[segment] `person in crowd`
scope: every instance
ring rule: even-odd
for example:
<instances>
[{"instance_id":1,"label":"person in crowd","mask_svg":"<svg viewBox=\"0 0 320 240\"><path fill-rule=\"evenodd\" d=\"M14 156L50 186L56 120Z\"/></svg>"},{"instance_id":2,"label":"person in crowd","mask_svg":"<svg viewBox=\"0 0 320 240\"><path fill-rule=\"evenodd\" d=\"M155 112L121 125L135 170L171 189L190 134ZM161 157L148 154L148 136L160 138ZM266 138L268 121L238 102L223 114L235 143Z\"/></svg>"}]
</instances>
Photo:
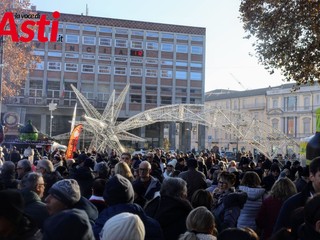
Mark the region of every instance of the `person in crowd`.
<instances>
[{"instance_id":1,"label":"person in crowd","mask_svg":"<svg viewBox=\"0 0 320 240\"><path fill-rule=\"evenodd\" d=\"M20 183L19 188L25 203L24 212L32 218L36 222L38 227L42 228L44 222L49 216L46 206L47 205L40 200L43 196L45 187L45 183L43 178L41 174L34 172L30 172L23 177Z\"/></svg>"},{"instance_id":2,"label":"person in crowd","mask_svg":"<svg viewBox=\"0 0 320 240\"><path fill-rule=\"evenodd\" d=\"M48 194L48 190L50 189L52 185L58 181L63 179L59 172L54 171L54 169L53 165L51 161L46 159L41 159L38 163L36 167L36 171L39 173L41 173L44 179L46 186L43 197L44 200Z\"/></svg>"},{"instance_id":3,"label":"person in crowd","mask_svg":"<svg viewBox=\"0 0 320 240\"><path fill-rule=\"evenodd\" d=\"M13 148L10 153L9 156L9 161L11 161L16 164L21 160L21 156L19 151L17 150L16 146L13 146Z\"/></svg>"},{"instance_id":4,"label":"person in crowd","mask_svg":"<svg viewBox=\"0 0 320 240\"><path fill-rule=\"evenodd\" d=\"M124 212L128 212L139 216L144 224L146 233L145 238L146 239L154 240L158 239L159 240L164 239L162 231L159 222L152 218L146 215L146 214L142 207L138 205L133 203L134 199L134 193L132 185L130 181L124 177L118 174L117 174L111 178L107 182L105 187L103 196L107 206L99 215L98 219L95 222L93 229L96 240L99 240L99 235L107 220L116 215Z\"/></svg>"},{"instance_id":5,"label":"person in crowd","mask_svg":"<svg viewBox=\"0 0 320 240\"><path fill-rule=\"evenodd\" d=\"M19 160L17 164L16 171L17 175L17 179L20 180L24 177L23 176L32 171L32 165L28 159L21 159L23 160Z\"/></svg>"},{"instance_id":6,"label":"person in crowd","mask_svg":"<svg viewBox=\"0 0 320 240\"><path fill-rule=\"evenodd\" d=\"M198 158L197 156L198 166L198 171L202 172L207 178L207 168L205 164L204 159L203 157L199 156Z\"/></svg>"},{"instance_id":7,"label":"person in crowd","mask_svg":"<svg viewBox=\"0 0 320 240\"><path fill-rule=\"evenodd\" d=\"M145 238L145 228L143 223L138 215L126 212L115 215L108 220L105 223L100 235L100 240L129 240L127 239L134 240L144 240Z\"/></svg>"},{"instance_id":8,"label":"person in crowd","mask_svg":"<svg viewBox=\"0 0 320 240\"><path fill-rule=\"evenodd\" d=\"M99 214L106 206L105 202L103 198L103 192L105 187L106 181L107 180L100 178L98 178L94 180L92 190L92 194L89 200L93 205L95 205L98 210Z\"/></svg>"},{"instance_id":9,"label":"person in crowd","mask_svg":"<svg viewBox=\"0 0 320 240\"><path fill-rule=\"evenodd\" d=\"M145 206L146 202L154 198L156 192L160 191L161 184L158 179L155 178L151 176L151 164L147 161L142 161L139 166L139 178L133 182L133 188L136 194L135 200L135 204L136 203L143 207Z\"/></svg>"},{"instance_id":10,"label":"person in crowd","mask_svg":"<svg viewBox=\"0 0 320 240\"><path fill-rule=\"evenodd\" d=\"M62 166L63 166L63 162L62 157L60 154L55 154L52 160L53 166L55 171L57 168L57 167Z\"/></svg>"},{"instance_id":11,"label":"person in crowd","mask_svg":"<svg viewBox=\"0 0 320 240\"><path fill-rule=\"evenodd\" d=\"M239 228L249 227L255 231L257 230L255 219L260 208L262 204L263 198L265 193L265 189L261 187L261 181L259 176L256 172L252 171L247 171L244 175L242 179L241 183L239 187L239 190L246 192L248 197L246 202L241 210L240 215L238 219L237 226Z\"/></svg>"},{"instance_id":12,"label":"person in crowd","mask_svg":"<svg viewBox=\"0 0 320 240\"><path fill-rule=\"evenodd\" d=\"M84 157L84 161L82 158L79 162L78 166L70 177L71 178L76 179L80 187L81 195L86 198L89 199L92 193L92 187L94 179L94 175L93 172L95 161L89 157Z\"/></svg>"},{"instance_id":13,"label":"person in crowd","mask_svg":"<svg viewBox=\"0 0 320 240\"><path fill-rule=\"evenodd\" d=\"M217 225L217 228L219 232L226 228L236 227L238 218L240 216L240 212L244 205L247 199L247 193L235 190L234 185L236 180L236 176L232 173L224 171L219 175L218 180L218 187L213 191L214 205L213 209L213 213L215 217Z\"/></svg>"},{"instance_id":14,"label":"person in crowd","mask_svg":"<svg viewBox=\"0 0 320 240\"><path fill-rule=\"evenodd\" d=\"M3 189L17 189L19 181L16 179L15 164L11 161L5 161L1 169L0 178L0 188Z\"/></svg>"},{"instance_id":15,"label":"person in crowd","mask_svg":"<svg viewBox=\"0 0 320 240\"><path fill-rule=\"evenodd\" d=\"M96 163L94 167L93 172L95 179L99 178L107 180L108 178L109 180L110 173L110 169L107 163L103 161Z\"/></svg>"},{"instance_id":16,"label":"person in crowd","mask_svg":"<svg viewBox=\"0 0 320 240\"><path fill-rule=\"evenodd\" d=\"M289 178L293 181L297 180L296 179L296 175L298 171L299 173L299 169L300 171L302 167L300 165L300 161L296 160L295 160L292 165L290 169L289 168L290 172Z\"/></svg>"},{"instance_id":17,"label":"person in crowd","mask_svg":"<svg viewBox=\"0 0 320 240\"><path fill-rule=\"evenodd\" d=\"M207 208L207 209L211 211L213 207L213 197L211 193L209 191L201 189L197 189L199 190L195 191L191 199L191 203L193 207L194 208L198 208L196 207L203 206Z\"/></svg>"},{"instance_id":18,"label":"person in crowd","mask_svg":"<svg viewBox=\"0 0 320 240\"><path fill-rule=\"evenodd\" d=\"M280 174L280 168L278 164L277 163L273 163L270 168L269 173L269 174L262 179L262 183L261 184L264 189L265 187L266 192L269 192L271 189L274 183L278 178Z\"/></svg>"},{"instance_id":19,"label":"person in crowd","mask_svg":"<svg viewBox=\"0 0 320 240\"><path fill-rule=\"evenodd\" d=\"M126 162L127 164L130 168L131 169L133 168L132 163L132 158L130 153L126 152L122 153L121 156L120 161Z\"/></svg>"},{"instance_id":20,"label":"person in crowd","mask_svg":"<svg viewBox=\"0 0 320 240\"><path fill-rule=\"evenodd\" d=\"M24 202L21 194L18 190L14 189L7 189L0 191L0 239L7 240L42 240L42 235L40 231L35 222L32 221L28 216L23 213Z\"/></svg>"},{"instance_id":21,"label":"person in crowd","mask_svg":"<svg viewBox=\"0 0 320 240\"><path fill-rule=\"evenodd\" d=\"M276 223L274 227L273 232L277 232L280 229L284 227L287 228L291 228L290 221L290 217L292 212L296 209L300 207L304 206L310 196L314 196L313 195L320 192L320 157L315 157L311 162L309 166L309 178L310 180L307 186L300 192L294 195L285 201L282 206L277 219Z\"/></svg>"},{"instance_id":22,"label":"person in crowd","mask_svg":"<svg viewBox=\"0 0 320 240\"><path fill-rule=\"evenodd\" d=\"M260 231L261 240L266 240L270 238L281 207L284 201L286 201L288 198L297 193L296 187L292 181L288 178L279 178L274 184L270 192L270 195L265 199L263 201L261 208L260 208L256 218L256 224Z\"/></svg>"},{"instance_id":23,"label":"person in crowd","mask_svg":"<svg viewBox=\"0 0 320 240\"><path fill-rule=\"evenodd\" d=\"M215 227L215 219L212 213L205 207L201 206L192 210L189 214L186 220L187 232L186 232L182 235L180 235L179 240L188 240L192 239L205 240L216 240L217 232L217 231Z\"/></svg>"},{"instance_id":24,"label":"person in crowd","mask_svg":"<svg viewBox=\"0 0 320 240\"><path fill-rule=\"evenodd\" d=\"M177 164L177 160L175 159L173 159L169 162L168 163L165 170L163 174L163 177L166 178L171 177L173 172L174 172L176 164Z\"/></svg>"},{"instance_id":25,"label":"person in crowd","mask_svg":"<svg viewBox=\"0 0 320 240\"><path fill-rule=\"evenodd\" d=\"M126 162L120 162L115 165L115 174L119 174L126 178L131 182L133 182L134 178L130 168Z\"/></svg>"},{"instance_id":26,"label":"person in crowd","mask_svg":"<svg viewBox=\"0 0 320 240\"><path fill-rule=\"evenodd\" d=\"M306 167L302 167L298 172L298 177L295 182L296 187L298 192L301 192L307 185L309 181L309 168L307 165Z\"/></svg>"},{"instance_id":27,"label":"person in crowd","mask_svg":"<svg viewBox=\"0 0 320 240\"><path fill-rule=\"evenodd\" d=\"M178 236L186 231L186 224L185 222L188 215L193 208L190 203L187 199L187 184L183 179L179 178L168 178L163 181L160 192L160 196L156 197L152 201L148 202L145 208L147 215L158 220L160 224L164 234L166 240L173 240L178 238Z\"/></svg>"},{"instance_id":28,"label":"person in crowd","mask_svg":"<svg viewBox=\"0 0 320 240\"><path fill-rule=\"evenodd\" d=\"M181 172L189 170L188 169L187 165L186 167L186 162L185 158L181 157L179 158L177 158L177 163L175 167L175 170L177 170Z\"/></svg>"},{"instance_id":29,"label":"person in crowd","mask_svg":"<svg viewBox=\"0 0 320 240\"><path fill-rule=\"evenodd\" d=\"M42 240L51 240L55 239L64 240L93 240L95 239L93 234L92 227L89 221L89 219L85 211L75 208L68 209L62 210L56 213L50 217L46 220L43 229L43 236Z\"/></svg>"},{"instance_id":30,"label":"person in crowd","mask_svg":"<svg viewBox=\"0 0 320 240\"><path fill-rule=\"evenodd\" d=\"M188 170L184 172L181 172L178 177L179 177L186 181L187 182L188 194L188 198L190 202L192 197L192 196L195 191L199 189L205 189L207 188L207 184L205 175L197 170L198 165L198 161L197 160L193 158L189 158L188 160L187 158L187 164Z\"/></svg>"},{"instance_id":31,"label":"person in crowd","mask_svg":"<svg viewBox=\"0 0 320 240\"><path fill-rule=\"evenodd\" d=\"M87 199L81 195L80 189L79 185L76 180L72 179L64 179L59 181L58 181L52 185L48 192L48 196L45 199L47 209L50 216L52 216L62 211L70 209L77 209L84 210L92 226L98 217L98 211L96 207Z\"/></svg>"},{"instance_id":32,"label":"person in crowd","mask_svg":"<svg viewBox=\"0 0 320 240\"><path fill-rule=\"evenodd\" d=\"M304 208L304 224L300 227L299 232L299 240L319 240L320 238L320 193L316 193L312 198L308 200Z\"/></svg>"},{"instance_id":33,"label":"person in crowd","mask_svg":"<svg viewBox=\"0 0 320 240\"><path fill-rule=\"evenodd\" d=\"M249 228L228 228L219 233L217 239L220 240L229 240L233 239L242 240L259 240L259 238L256 232Z\"/></svg>"}]
</instances>

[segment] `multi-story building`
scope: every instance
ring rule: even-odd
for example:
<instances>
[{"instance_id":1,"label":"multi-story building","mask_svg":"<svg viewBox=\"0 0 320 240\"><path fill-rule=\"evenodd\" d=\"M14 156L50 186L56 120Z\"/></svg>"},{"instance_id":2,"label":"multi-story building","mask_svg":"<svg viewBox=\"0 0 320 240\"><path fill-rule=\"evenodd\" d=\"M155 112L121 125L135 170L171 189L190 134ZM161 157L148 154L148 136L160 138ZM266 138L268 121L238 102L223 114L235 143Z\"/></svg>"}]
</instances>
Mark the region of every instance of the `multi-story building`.
<instances>
[{"instance_id":1,"label":"multi-story building","mask_svg":"<svg viewBox=\"0 0 320 240\"><path fill-rule=\"evenodd\" d=\"M146 22L104 18L81 15L61 14L59 21L59 36L62 41L42 43L34 39L35 49L33 53L41 58L35 70L30 73L21 92L20 96L8 99L4 103L3 113L14 112L20 117L20 122L23 123L30 119L41 132L49 134L50 112L48 108L49 102L57 103L57 109L53 111L52 128L52 136L70 131L70 122L72 115L72 110L77 100L71 88L71 84L77 87L86 98L99 110L103 110L113 90L116 90L116 97L129 82L130 89L119 116L119 121L126 119L140 112L164 105L181 103L204 104L205 62L205 28ZM180 132L179 143L176 143L176 123L158 123L134 131L134 133L147 139L149 146L162 146L164 133L169 131L169 141L172 148L178 147L183 150L190 149L190 139L188 147L184 130ZM47 12L38 12L45 15L50 19L51 13ZM51 33L51 28L47 27L46 32L47 36ZM82 113L80 108L77 115L79 120ZM187 129L186 125L180 129ZM199 144L205 141L200 139Z\"/></svg>"},{"instance_id":2,"label":"multi-story building","mask_svg":"<svg viewBox=\"0 0 320 240\"><path fill-rule=\"evenodd\" d=\"M216 90L206 93L206 100L205 104L211 106L224 108L243 113L250 112L253 117L266 123L273 128L279 130L289 137L298 142L302 139L310 136L315 132L316 126L316 121L315 110L320 107L320 89L319 85L309 86L301 86L298 90L294 90L294 84L285 84L281 86L242 91ZM206 133L206 147L210 148L214 145L233 151L239 150L254 151L256 150L247 143L236 138L237 137L226 133L220 128L209 129ZM296 146L287 146L287 154L297 153Z\"/></svg>"}]
</instances>

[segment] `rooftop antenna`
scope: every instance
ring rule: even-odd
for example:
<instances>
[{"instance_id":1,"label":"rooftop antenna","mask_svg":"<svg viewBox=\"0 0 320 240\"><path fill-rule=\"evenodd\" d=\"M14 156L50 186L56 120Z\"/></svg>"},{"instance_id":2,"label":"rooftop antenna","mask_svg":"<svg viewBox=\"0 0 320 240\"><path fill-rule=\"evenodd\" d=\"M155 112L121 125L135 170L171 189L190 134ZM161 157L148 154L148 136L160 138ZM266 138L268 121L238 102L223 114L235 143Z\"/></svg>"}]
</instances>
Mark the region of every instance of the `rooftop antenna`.
<instances>
[{"instance_id":1,"label":"rooftop antenna","mask_svg":"<svg viewBox=\"0 0 320 240\"><path fill-rule=\"evenodd\" d=\"M87 17L89 12L88 5L89 4L86 4L86 15Z\"/></svg>"}]
</instances>

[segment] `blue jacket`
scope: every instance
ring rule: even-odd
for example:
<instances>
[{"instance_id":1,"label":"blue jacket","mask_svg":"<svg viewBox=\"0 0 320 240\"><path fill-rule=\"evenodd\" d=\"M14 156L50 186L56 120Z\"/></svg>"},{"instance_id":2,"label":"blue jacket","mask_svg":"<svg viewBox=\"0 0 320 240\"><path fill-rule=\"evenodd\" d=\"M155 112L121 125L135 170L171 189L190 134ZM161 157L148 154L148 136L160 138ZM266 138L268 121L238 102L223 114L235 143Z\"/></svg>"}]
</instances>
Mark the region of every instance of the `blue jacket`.
<instances>
[{"instance_id":1,"label":"blue jacket","mask_svg":"<svg viewBox=\"0 0 320 240\"><path fill-rule=\"evenodd\" d=\"M93 227L93 230L96 240L100 240L99 235L106 221L112 217L118 214L125 212L127 212L138 215L141 219L145 226L146 233L145 238L145 240L162 240L164 239L162 230L161 229L159 222L152 218L147 216L144 211L140 206L136 204L127 203L125 204L118 204L110 206L104 209L100 214Z\"/></svg>"}]
</instances>

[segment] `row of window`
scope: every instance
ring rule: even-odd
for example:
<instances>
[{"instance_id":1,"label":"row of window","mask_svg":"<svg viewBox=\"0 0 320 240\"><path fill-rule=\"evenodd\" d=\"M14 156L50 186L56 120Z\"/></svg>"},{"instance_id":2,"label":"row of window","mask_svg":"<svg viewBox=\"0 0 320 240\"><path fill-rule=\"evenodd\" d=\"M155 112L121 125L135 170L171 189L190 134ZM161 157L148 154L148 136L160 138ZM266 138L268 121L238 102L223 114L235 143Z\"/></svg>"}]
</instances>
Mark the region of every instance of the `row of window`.
<instances>
[{"instance_id":1,"label":"row of window","mask_svg":"<svg viewBox=\"0 0 320 240\"><path fill-rule=\"evenodd\" d=\"M81 72L86 73L95 73L95 65L89 64L81 64ZM61 71L61 62L48 62L47 70L56 71ZM74 63L65 63L65 72L78 72L78 64ZM97 68L97 72L101 74L111 74L111 67L107 65L99 65ZM173 70L161 69L159 75L162 78L173 78L174 74ZM143 74L143 68L131 67L130 70L130 76L137 76L141 77ZM127 75L127 67L122 67L116 66L118 67L114 67L114 75ZM146 77L158 77L158 69L145 69L144 73ZM175 71L175 79L182 79L186 80L188 75L188 71ZM202 72L190 72L190 80L202 80ZM36 69L44 70L44 63L37 63Z\"/></svg>"},{"instance_id":2,"label":"row of window","mask_svg":"<svg viewBox=\"0 0 320 240\"><path fill-rule=\"evenodd\" d=\"M131 61L129 62L137 63L141 63L145 62L147 64L153 64L157 65L159 63L162 65L171 66L176 65L174 66L183 67L188 67L188 65L193 68L202 68L203 64L200 62L192 62L188 63L187 61L175 61L175 62L171 60L162 60L158 61L158 59L148 58L144 60L145 59L137 58L130 58L119 56L112 57L108 55L98 55L98 59L101 60L112 61L112 59L116 62L128 62L129 59ZM78 58L82 57L82 59L90 59L94 60L97 56L94 54L90 54L86 53L82 54L74 53L67 52L66 54L65 52L65 58ZM51 57L62 57L62 53L60 52L54 51L50 51L46 54ZM38 50L34 50L32 54L39 56L44 56L46 52Z\"/></svg>"},{"instance_id":3,"label":"row of window","mask_svg":"<svg viewBox=\"0 0 320 240\"><path fill-rule=\"evenodd\" d=\"M133 103L142 103L142 96L140 95L131 95L130 98L130 102ZM161 96L160 100L161 104L172 104L172 97L166 96ZM146 103L153 104L157 104L157 96L151 96L147 95L146 98ZM183 104L187 103L187 98L176 98L176 103L183 103ZM201 99L194 98L190 98L190 103L196 104L195 103L199 104L201 103Z\"/></svg>"},{"instance_id":4,"label":"row of window","mask_svg":"<svg viewBox=\"0 0 320 240\"><path fill-rule=\"evenodd\" d=\"M204 38L203 36L197 35L189 35L191 36L184 34L162 33L149 31L144 32L143 30L132 30L120 28L116 28L114 29L110 27L104 27L100 26L100 27L85 25L83 25L82 28L83 31L94 32L98 31L102 33L112 33L128 35L130 34L134 36L139 36L143 37L144 35L147 37L153 37L158 38L159 36L163 39L172 39L176 38L178 40L184 40L188 41L189 39L192 41L203 42ZM66 24L64 29L75 30L80 30L80 25L72 24ZM63 29L63 25L61 22L59 25L59 29Z\"/></svg>"},{"instance_id":5,"label":"row of window","mask_svg":"<svg viewBox=\"0 0 320 240\"><path fill-rule=\"evenodd\" d=\"M114 45L115 47L124 48L128 48L130 42L130 47L134 49L144 49L144 42L142 41L133 40L129 41L125 39L115 39L114 41ZM174 50L174 44L168 43L163 43L159 44L158 42L146 42L145 45L145 49L150 50L157 50L161 49L161 51L169 52L173 52ZM82 44L89 45L96 45L96 37L92 36L82 36ZM65 40L66 43L77 44L79 44L79 39L81 38L77 35L66 35ZM107 46L111 47L112 45L112 40L111 38L99 37L99 46ZM176 52L181 53L188 53L189 51L189 46L187 45L180 44L176 44L175 47ZM193 46L193 44L190 48L190 52L193 54L203 54L203 47L201 46Z\"/></svg>"}]
</instances>

